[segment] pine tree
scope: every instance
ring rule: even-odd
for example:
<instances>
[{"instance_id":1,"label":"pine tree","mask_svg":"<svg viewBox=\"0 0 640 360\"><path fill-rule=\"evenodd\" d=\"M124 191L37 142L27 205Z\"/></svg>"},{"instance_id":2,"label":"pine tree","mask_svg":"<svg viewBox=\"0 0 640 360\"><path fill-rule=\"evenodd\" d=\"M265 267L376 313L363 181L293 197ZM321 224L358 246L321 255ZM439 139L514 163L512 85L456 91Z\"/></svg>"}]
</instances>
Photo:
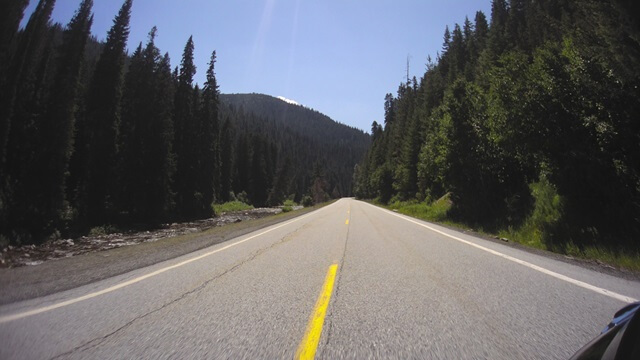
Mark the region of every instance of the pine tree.
<instances>
[{"instance_id":1,"label":"pine tree","mask_svg":"<svg viewBox=\"0 0 640 360\"><path fill-rule=\"evenodd\" d=\"M479 55L478 45L476 41L474 26L468 18L465 18L465 21L463 25L463 32L465 51L465 57L466 59L464 69L464 74L466 79L472 81L474 76L474 67L476 64L477 59Z\"/></svg>"},{"instance_id":2,"label":"pine tree","mask_svg":"<svg viewBox=\"0 0 640 360\"><path fill-rule=\"evenodd\" d=\"M32 216L38 216L42 223L35 226L35 229L49 231L59 227L65 204L65 182L69 162L73 148L73 142L77 96L79 86L80 72L84 57L84 53L93 20L92 12L93 0L83 0L81 4L65 30L53 86L45 115L38 121L36 137L40 148L33 163L36 178L48 180L40 183L30 190L35 194L39 194L42 198L34 200L40 214Z\"/></svg>"},{"instance_id":3,"label":"pine tree","mask_svg":"<svg viewBox=\"0 0 640 360\"><path fill-rule=\"evenodd\" d=\"M527 5L528 1L524 0L510 0L509 7L509 14L505 28L505 35L506 41L510 44L509 48L516 48L522 50L529 51L529 44L530 44L527 33L526 14Z\"/></svg>"},{"instance_id":4,"label":"pine tree","mask_svg":"<svg viewBox=\"0 0 640 360\"><path fill-rule=\"evenodd\" d=\"M197 193L197 171L198 161L196 140L199 132L196 120L194 104L193 78L196 72L196 68L193 61L194 44L191 36L185 46L179 71L177 88L175 95L174 127L175 133L174 147L177 163L177 169L175 181L176 203L179 215L184 218L191 218L196 217L198 205L198 197L202 195Z\"/></svg>"},{"instance_id":5,"label":"pine tree","mask_svg":"<svg viewBox=\"0 0 640 360\"><path fill-rule=\"evenodd\" d=\"M240 135L238 139L236 148L235 167L236 178L233 182L233 187L236 195L242 192L249 192L250 188L251 166L251 157L252 149L248 139L248 135L245 133Z\"/></svg>"},{"instance_id":6,"label":"pine tree","mask_svg":"<svg viewBox=\"0 0 640 360\"><path fill-rule=\"evenodd\" d=\"M161 57L159 50L155 45L156 27L150 33L148 42L144 50L141 44L132 56L129 71L126 75L123 101L120 143L120 157L122 161L120 165L120 187L121 191L120 202L123 213L128 216L127 220L134 223L141 222L153 224L171 219L171 211L173 207L172 179L174 172L174 158L172 150L172 142L174 137L172 119L174 91L169 56Z\"/></svg>"},{"instance_id":7,"label":"pine tree","mask_svg":"<svg viewBox=\"0 0 640 360\"><path fill-rule=\"evenodd\" d=\"M11 170L3 169L2 165L6 158L7 145L12 126L15 127L16 137L20 137L24 131L25 121L14 119L15 113L21 111L33 96L34 77L46 43L48 39L48 28L49 20L55 4L55 0L40 0L29 20L20 38L10 64L8 64L8 70L3 78L0 101L0 171L4 173ZM6 31L11 34L11 29ZM25 140L21 138L18 142ZM18 151L12 149L14 153Z\"/></svg>"},{"instance_id":8,"label":"pine tree","mask_svg":"<svg viewBox=\"0 0 640 360\"><path fill-rule=\"evenodd\" d=\"M145 106L149 99L144 98L150 90L148 85L151 71L145 64L142 43L140 43L130 58L129 68L125 76L119 135L118 142L119 157L118 170L118 185L119 189L118 204L119 210L126 215L131 215L135 210L135 205L138 201L137 197L141 190L137 183L145 175L141 173L142 159L139 155L143 151L142 136L139 124L146 111ZM155 36L155 29L150 34L151 42Z\"/></svg>"},{"instance_id":9,"label":"pine tree","mask_svg":"<svg viewBox=\"0 0 640 360\"><path fill-rule=\"evenodd\" d=\"M253 149L251 161L251 169L249 185L250 189L249 193L249 197L253 205L259 207L266 205L268 194L268 183L267 164L266 157L267 147L263 138L258 135L254 135L253 140Z\"/></svg>"},{"instance_id":10,"label":"pine tree","mask_svg":"<svg viewBox=\"0 0 640 360\"><path fill-rule=\"evenodd\" d=\"M3 1L0 5L0 100L0 106L11 106L10 102L7 101L13 90L9 88L8 84L6 83L13 50L14 43L20 22L24 14L24 10L30 1L26 0L17 0L15 1ZM3 159L5 143L9 128L9 117L4 113L10 109L2 109L0 113L0 164ZM3 168L0 166L0 173Z\"/></svg>"},{"instance_id":11,"label":"pine tree","mask_svg":"<svg viewBox=\"0 0 640 360\"><path fill-rule=\"evenodd\" d=\"M108 221L114 210L114 179L115 175L118 127L120 123L120 111L127 40L129 33L129 23L131 14L132 0L126 0L114 20L112 28L109 30L104 48L96 67L93 79L88 90L86 110L87 132L86 142L87 152L86 194L84 199L87 219L90 224L94 225Z\"/></svg>"},{"instance_id":12,"label":"pine tree","mask_svg":"<svg viewBox=\"0 0 640 360\"><path fill-rule=\"evenodd\" d=\"M233 171L235 163L234 158L235 151L234 146L234 141L235 137L233 125L228 117L223 125L219 140L220 146L221 169L220 174L220 195L217 200L224 202L230 201L230 194L233 190Z\"/></svg>"},{"instance_id":13,"label":"pine tree","mask_svg":"<svg viewBox=\"0 0 640 360\"><path fill-rule=\"evenodd\" d=\"M475 42L477 47L478 53L482 52L485 48L489 31L489 26L485 14L481 11L477 11L474 21L475 23L475 29L474 34Z\"/></svg>"},{"instance_id":14,"label":"pine tree","mask_svg":"<svg viewBox=\"0 0 640 360\"><path fill-rule=\"evenodd\" d=\"M292 163L290 157L287 157L283 163L279 167L275 174L274 184L268 196L268 204L271 206L276 206L282 204L289 192L291 184L291 169Z\"/></svg>"},{"instance_id":15,"label":"pine tree","mask_svg":"<svg viewBox=\"0 0 640 360\"><path fill-rule=\"evenodd\" d=\"M199 217L207 217L211 215L211 205L214 201L216 197L220 197L220 154L218 120L218 87L215 76L215 70L216 54L214 50L210 61L205 84L202 94L202 108L200 112L200 123L201 127L199 131L198 144L199 148L198 155L201 163L198 170L200 180L198 186L203 195L200 207Z\"/></svg>"},{"instance_id":16,"label":"pine tree","mask_svg":"<svg viewBox=\"0 0 640 360\"><path fill-rule=\"evenodd\" d=\"M36 226L31 226L33 210L32 205L34 194L30 193L28 181L33 181L29 172L33 170L33 156L38 145L33 136L33 111L44 112L46 99L44 90L52 49L50 38L49 20L55 4L55 0L40 0L18 40L2 84L0 102L0 172L2 176L0 180L0 233L10 235L13 242L33 241L31 231Z\"/></svg>"},{"instance_id":17,"label":"pine tree","mask_svg":"<svg viewBox=\"0 0 640 360\"><path fill-rule=\"evenodd\" d=\"M449 52L451 64L450 71L448 75L451 83L459 76L463 74L467 60L465 45L465 39L461 28L459 24L455 24L454 29L452 33L452 38Z\"/></svg>"},{"instance_id":18,"label":"pine tree","mask_svg":"<svg viewBox=\"0 0 640 360\"><path fill-rule=\"evenodd\" d=\"M451 45L451 33L447 24L443 37L443 43L442 50L440 54L439 59L440 66L443 72L443 76L446 77L450 70L450 57L448 53Z\"/></svg>"},{"instance_id":19,"label":"pine tree","mask_svg":"<svg viewBox=\"0 0 640 360\"><path fill-rule=\"evenodd\" d=\"M15 0L11 1L3 1L0 5L0 92L3 88L7 69L11 56L12 48L18 29L20 22L24 15L24 11L29 2L28 0Z\"/></svg>"},{"instance_id":20,"label":"pine tree","mask_svg":"<svg viewBox=\"0 0 640 360\"><path fill-rule=\"evenodd\" d=\"M167 52L158 63L155 73L155 98L152 116L148 130L150 137L149 153L147 155L149 165L147 174L150 187L144 211L152 217L147 220L154 223L173 219L172 211L174 207L174 196L172 189L175 170L175 162L172 146L174 138L174 132L172 115L174 94L173 81L169 54Z\"/></svg>"},{"instance_id":21,"label":"pine tree","mask_svg":"<svg viewBox=\"0 0 640 360\"><path fill-rule=\"evenodd\" d=\"M314 165L312 176L313 182L310 189L310 193L314 203L317 204L328 201L329 199L329 194L327 193L329 185L327 183L323 166L319 162Z\"/></svg>"},{"instance_id":22,"label":"pine tree","mask_svg":"<svg viewBox=\"0 0 640 360\"><path fill-rule=\"evenodd\" d=\"M507 46L507 41L505 33L509 16L507 1L505 0L492 0L491 24L490 25L488 45L490 57L494 59L498 57L503 53Z\"/></svg>"}]
</instances>

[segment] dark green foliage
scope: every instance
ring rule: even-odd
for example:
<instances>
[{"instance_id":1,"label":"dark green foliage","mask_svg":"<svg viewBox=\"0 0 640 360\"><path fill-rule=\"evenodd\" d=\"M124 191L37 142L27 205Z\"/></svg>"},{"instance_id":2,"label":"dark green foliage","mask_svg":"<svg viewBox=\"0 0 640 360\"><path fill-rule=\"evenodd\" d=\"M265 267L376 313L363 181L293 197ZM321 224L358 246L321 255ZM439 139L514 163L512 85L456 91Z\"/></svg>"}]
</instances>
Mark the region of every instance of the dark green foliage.
<instances>
[{"instance_id":1,"label":"dark green foliage","mask_svg":"<svg viewBox=\"0 0 640 360\"><path fill-rule=\"evenodd\" d=\"M198 216L211 216L209 210L216 197L220 197L221 189L221 165L219 137L218 112L219 95L217 82L215 76L214 68L216 60L216 53L213 51L207 72L207 79L202 94L202 102L199 117L200 127L196 143L198 146L197 158L200 162L198 166L198 189L203 193Z\"/></svg>"},{"instance_id":2,"label":"dark green foliage","mask_svg":"<svg viewBox=\"0 0 640 360\"><path fill-rule=\"evenodd\" d=\"M84 182L85 191L81 196L82 207L86 209L86 215L89 225L97 225L113 219L113 213L115 209L115 187L117 144L117 136L120 123L120 110L122 94L124 69L132 0L126 0L115 19L112 27L108 32L106 42L99 60L94 71L94 75L87 93L86 108L86 127L83 144L77 144L77 149L82 145L86 146L86 172Z\"/></svg>"},{"instance_id":3,"label":"dark green foliage","mask_svg":"<svg viewBox=\"0 0 640 360\"><path fill-rule=\"evenodd\" d=\"M33 160L33 149L36 145L31 137L34 133L34 115L43 112L46 106L44 97L48 81L47 71L52 55L53 42L51 38L52 31L48 26L49 19L55 3L53 0L41 0L17 40L12 41L10 25L11 20L2 26L7 26L5 39L13 43L1 45L11 53L5 56L1 77L0 104L0 172L3 176L0 180L0 232L11 237L14 242L31 241L30 222L24 217L35 210L32 201L26 202L28 194L27 176L34 170L28 166Z\"/></svg>"},{"instance_id":4,"label":"dark green foliage","mask_svg":"<svg viewBox=\"0 0 640 360\"><path fill-rule=\"evenodd\" d=\"M225 203L231 200L230 195L233 190L232 185L232 181L234 176L235 156L235 146L234 141L235 137L233 125L228 118L224 123L219 139L220 147L220 191L218 199L221 203Z\"/></svg>"},{"instance_id":5,"label":"dark green foliage","mask_svg":"<svg viewBox=\"0 0 640 360\"><path fill-rule=\"evenodd\" d=\"M302 198L301 203L304 207L309 207L314 205L313 200L314 199L310 196L306 195Z\"/></svg>"},{"instance_id":6,"label":"dark green foliage","mask_svg":"<svg viewBox=\"0 0 640 360\"><path fill-rule=\"evenodd\" d=\"M437 63L429 63L423 79L400 85L396 98L389 95L385 98L385 128L374 122L372 129L373 143L364 160L354 171L356 196L387 201L416 199L432 202L447 194L453 203L449 215L459 221L489 229L537 226L549 248L565 242L586 246L597 244L637 248L640 231L640 125L636 118L640 112L640 30L637 16L629 12L637 6L625 1L594 1L569 2L558 0L535 1L493 0L490 27L483 13L476 13L475 24L466 20L462 27L455 25L451 32L447 26L443 48Z\"/></svg>"},{"instance_id":7,"label":"dark green foliage","mask_svg":"<svg viewBox=\"0 0 640 360\"><path fill-rule=\"evenodd\" d=\"M193 78L196 72L196 68L193 62L194 43L191 36L185 46L180 67L175 95L174 124L175 135L174 142L174 148L176 156L177 166L175 181L176 204L178 213L187 218L195 216L199 211L202 194L198 191L197 166L198 153L197 140L199 129L196 114L200 94L194 91L193 84Z\"/></svg>"},{"instance_id":8,"label":"dark green foliage","mask_svg":"<svg viewBox=\"0 0 640 360\"><path fill-rule=\"evenodd\" d=\"M4 88L4 82L7 75L7 71L11 60L12 52L12 48L16 45L14 41L18 32L19 24L23 17L25 9L29 2L28 0L14 0L12 1L3 1L0 5L0 95ZM3 134L5 130L0 130L0 134ZM2 152L0 150L0 160L2 157Z\"/></svg>"},{"instance_id":9,"label":"dark green foliage","mask_svg":"<svg viewBox=\"0 0 640 360\"><path fill-rule=\"evenodd\" d=\"M509 15L507 0L492 0L491 15L491 23L488 41L488 57L495 58L501 55L507 47L507 39L506 34Z\"/></svg>"},{"instance_id":10,"label":"dark green foliage","mask_svg":"<svg viewBox=\"0 0 640 360\"><path fill-rule=\"evenodd\" d=\"M249 194L251 202L254 206L259 207L265 206L269 189L269 182L267 164L268 155L267 150L268 145L264 141L261 136L256 134L252 140L252 152L250 172L249 183Z\"/></svg>"},{"instance_id":11,"label":"dark green foliage","mask_svg":"<svg viewBox=\"0 0 640 360\"><path fill-rule=\"evenodd\" d=\"M156 31L155 27L150 33L149 41L144 49L140 45L132 56L130 67L125 79L124 95L120 131L120 157L122 161L120 165L120 207L129 221L144 223L156 223L170 219L173 202L172 182L175 166L172 153L173 127L171 119L173 104L173 82L168 54L162 57L154 42Z\"/></svg>"},{"instance_id":12,"label":"dark green foliage","mask_svg":"<svg viewBox=\"0 0 640 360\"><path fill-rule=\"evenodd\" d=\"M235 171L233 185L234 192L237 194L244 191L248 191L250 188L251 166L251 149L247 133L243 132L241 136L237 139L235 162Z\"/></svg>"},{"instance_id":13,"label":"dark green foliage","mask_svg":"<svg viewBox=\"0 0 640 360\"><path fill-rule=\"evenodd\" d=\"M7 12L2 15L7 17L7 23L3 21L2 50L0 81L2 85L0 101L0 170L7 171L2 167L6 159L6 149L12 124L17 128L13 131L22 135L27 125L23 119L15 119L15 117L24 116L23 111L27 111L26 105L35 95L34 86L38 63L43 60L43 53L46 47L49 32L48 23L55 4L55 0L40 0L13 50L15 33L20 20L16 14L22 6L22 12L26 4L21 4L17 1L5 1L3 7L7 6Z\"/></svg>"},{"instance_id":14,"label":"dark green foliage","mask_svg":"<svg viewBox=\"0 0 640 360\"><path fill-rule=\"evenodd\" d=\"M331 198L328 193L329 189L329 185L328 185L323 167L321 164L317 163L314 166L312 177L313 178L313 182L311 186L310 193L314 204L319 204L327 201Z\"/></svg>"},{"instance_id":15,"label":"dark green foliage","mask_svg":"<svg viewBox=\"0 0 640 360\"><path fill-rule=\"evenodd\" d=\"M326 187L325 192L332 196L334 187L337 194L348 196L352 193L353 168L365 152L369 144L369 137L361 131L340 124L317 112L301 106L288 104L271 96L256 94L242 94L228 95L221 95L221 118L228 119L236 131L235 140L232 144L222 145L223 150L230 147L235 149L230 160L223 154L222 158L223 168L228 160L233 166L232 188L235 193L246 192L252 202L255 197L269 204L276 204L281 197L293 196L295 201L299 202L303 195L309 192L315 180L313 176L313 164L324 163ZM266 166L266 194L255 194L256 187L251 185L251 177L261 179L261 168L254 153L258 147L264 149L261 156ZM288 158L291 163L287 175L282 174ZM222 135L221 143L228 141L226 136Z\"/></svg>"},{"instance_id":16,"label":"dark green foliage","mask_svg":"<svg viewBox=\"0 0 640 360\"><path fill-rule=\"evenodd\" d=\"M77 96L84 53L92 22L92 1L83 1L63 33L56 27L48 27L48 21L54 2L40 1L19 41L3 91L7 96L4 100L2 117L9 120L9 126L5 128L7 142L2 185L2 217L7 219L8 229L3 229L2 233L10 233L19 241L33 241L33 237L37 238L48 235L61 226L68 213L68 206L65 202L65 179L72 150Z\"/></svg>"},{"instance_id":17,"label":"dark green foliage","mask_svg":"<svg viewBox=\"0 0 640 360\"><path fill-rule=\"evenodd\" d=\"M271 189L269 193L267 203L271 206L276 206L281 204L290 193L290 191L292 180L291 176L293 173L291 157L287 157L285 161L279 166L275 174L273 187Z\"/></svg>"},{"instance_id":18,"label":"dark green foliage","mask_svg":"<svg viewBox=\"0 0 640 360\"><path fill-rule=\"evenodd\" d=\"M60 54L59 64L53 84L53 89L48 104L46 114L37 126L39 127L39 144L41 148L37 155L33 166L37 167L46 180L39 183L42 188L31 189L36 193L43 195L42 201L39 205L44 214L44 218L55 223L61 218L65 199L65 179L73 147L74 128L75 124L76 98L78 93L81 66L83 62L85 49L93 19L91 12L93 0L84 0L66 28Z\"/></svg>"}]
</instances>

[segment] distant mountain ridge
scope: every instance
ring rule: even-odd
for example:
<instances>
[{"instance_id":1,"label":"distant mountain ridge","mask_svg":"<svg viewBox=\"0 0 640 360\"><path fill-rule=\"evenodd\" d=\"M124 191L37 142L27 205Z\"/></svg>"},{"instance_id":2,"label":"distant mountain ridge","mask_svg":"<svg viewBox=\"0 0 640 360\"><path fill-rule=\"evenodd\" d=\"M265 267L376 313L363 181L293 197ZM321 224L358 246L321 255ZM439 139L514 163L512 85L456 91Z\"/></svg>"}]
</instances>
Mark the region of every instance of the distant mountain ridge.
<instances>
[{"instance_id":1,"label":"distant mountain ridge","mask_svg":"<svg viewBox=\"0 0 640 360\"><path fill-rule=\"evenodd\" d=\"M248 94L221 94L220 97L221 102L252 113L260 117L274 119L276 123L288 126L294 130L312 137L313 138L319 138L338 135L340 140L349 141L355 141L367 139L370 137L361 130L338 122L316 110L312 109L300 104L293 104L285 99L263 94L253 93Z\"/></svg>"},{"instance_id":2,"label":"distant mountain ridge","mask_svg":"<svg viewBox=\"0 0 640 360\"><path fill-rule=\"evenodd\" d=\"M354 167L364 156L370 144L370 136L361 130L337 122L318 111L268 95L252 93L253 94L220 94L220 119L223 124L228 118L236 130L236 142L241 143L240 137L258 135L276 146L280 164L286 158L291 158L293 170L291 193L296 193L296 199L309 192L315 180L321 176L324 180L327 194L332 197L352 195L352 176Z\"/></svg>"}]
</instances>

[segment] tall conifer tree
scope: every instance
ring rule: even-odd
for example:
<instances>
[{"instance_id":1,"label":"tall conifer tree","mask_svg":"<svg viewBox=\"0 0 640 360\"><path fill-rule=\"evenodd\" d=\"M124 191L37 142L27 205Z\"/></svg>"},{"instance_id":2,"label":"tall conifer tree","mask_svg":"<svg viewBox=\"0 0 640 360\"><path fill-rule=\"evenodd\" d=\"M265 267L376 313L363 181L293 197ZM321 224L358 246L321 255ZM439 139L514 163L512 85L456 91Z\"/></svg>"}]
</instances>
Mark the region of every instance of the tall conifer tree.
<instances>
[{"instance_id":1,"label":"tall conifer tree","mask_svg":"<svg viewBox=\"0 0 640 360\"><path fill-rule=\"evenodd\" d=\"M253 150L251 162L250 184L249 195L253 205L258 207L265 206L268 194L268 184L266 162L266 145L264 139L258 135L254 135L253 140Z\"/></svg>"},{"instance_id":2,"label":"tall conifer tree","mask_svg":"<svg viewBox=\"0 0 640 360\"><path fill-rule=\"evenodd\" d=\"M86 208L88 222L93 225L110 220L105 218L113 209L114 181L116 161L117 139L118 128L120 121L120 108L123 84L123 76L132 3L132 0L126 0L114 20L112 28L109 30L104 48L96 67L93 79L90 85L87 97L87 154L86 192L84 201Z\"/></svg>"},{"instance_id":3,"label":"tall conifer tree","mask_svg":"<svg viewBox=\"0 0 640 360\"><path fill-rule=\"evenodd\" d=\"M73 147L75 116L81 67L83 63L85 49L93 20L92 10L93 0L83 0L64 33L64 38L58 61L58 67L48 105L47 112L38 126L38 137L41 148L33 165L37 167L42 179L46 178L47 182L40 182L35 192L41 194L43 202L38 202L38 207L43 213L43 220L57 222L64 207L65 193L65 179Z\"/></svg>"},{"instance_id":4,"label":"tall conifer tree","mask_svg":"<svg viewBox=\"0 0 640 360\"><path fill-rule=\"evenodd\" d=\"M0 101L0 171L4 172L9 170L3 169L3 163L6 159L6 149L12 124L15 128L16 136L24 132L25 121L13 120L15 112L20 112L21 108L26 106L33 95L31 91L37 69L37 65L40 60L48 38L49 20L55 4L55 0L40 0L29 20L20 38L8 69L2 85ZM12 151L17 153L17 149ZM18 142L23 141L21 138Z\"/></svg>"},{"instance_id":5,"label":"tall conifer tree","mask_svg":"<svg viewBox=\"0 0 640 360\"><path fill-rule=\"evenodd\" d=\"M172 151L173 129L171 115L173 107L173 82L168 54L161 58L159 50L155 45L156 28L154 26L149 35L149 40L144 50L140 44L132 57L130 67L125 79L120 142L121 146L120 157L122 161L120 167L120 202L123 212L129 215L128 220L133 222L156 223L169 220L173 202L173 194L171 188L174 169L174 160Z\"/></svg>"},{"instance_id":6,"label":"tall conifer tree","mask_svg":"<svg viewBox=\"0 0 640 360\"><path fill-rule=\"evenodd\" d=\"M508 5L506 0L492 0L491 15L491 20L488 45L489 47L489 56L494 59L500 56L507 46L507 41L505 33L506 31L509 14Z\"/></svg>"},{"instance_id":7,"label":"tall conifer tree","mask_svg":"<svg viewBox=\"0 0 640 360\"><path fill-rule=\"evenodd\" d=\"M55 4L55 0L40 0L37 5L20 37L7 68L6 76L2 82L0 101L0 172L2 176L0 183L0 233L17 238L25 236L25 240L29 241L30 231L31 206L27 199L31 196L26 181L28 169L25 165L33 163L33 153L34 139L29 134L32 128L32 116L30 116L36 95L38 72L39 65L46 63L48 58L46 48L51 46L49 39L49 20Z\"/></svg>"},{"instance_id":8,"label":"tall conifer tree","mask_svg":"<svg viewBox=\"0 0 640 360\"><path fill-rule=\"evenodd\" d=\"M200 180L198 186L203 195L200 206L201 210L200 216L210 216L211 203L220 195L220 157L218 115L218 87L215 75L216 54L214 50L212 54L207 71L206 80L202 95L202 108L200 114L200 124L201 128L199 133L198 142L199 149L198 153L201 163L199 167L199 176Z\"/></svg>"},{"instance_id":9,"label":"tall conifer tree","mask_svg":"<svg viewBox=\"0 0 640 360\"><path fill-rule=\"evenodd\" d=\"M2 91L4 81L11 53L11 48L14 42L15 37L18 31L19 24L23 17L25 9L29 2L28 0L14 0L10 1L3 1L0 5L0 91Z\"/></svg>"},{"instance_id":10,"label":"tall conifer tree","mask_svg":"<svg viewBox=\"0 0 640 360\"><path fill-rule=\"evenodd\" d=\"M221 164L220 171L220 194L218 200L221 202L226 202L230 200L230 194L233 190L233 185L232 180L234 176L234 158L235 160L234 142L235 136L232 122L227 118L222 128L219 139Z\"/></svg>"},{"instance_id":11,"label":"tall conifer tree","mask_svg":"<svg viewBox=\"0 0 640 360\"><path fill-rule=\"evenodd\" d=\"M193 61L194 43L191 36L185 46L179 71L175 99L174 126L175 132L174 148L177 160L177 169L175 181L176 203L179 216L186 218L190 218L196 215L198 206L198 197L202 195L197 193L197 186L196 169L198 162L196 140L199 131L196 120L194 104L194 96L198 96L193 90L193 79L196 73L196 68Z\"/></svg>"}]
</instances>

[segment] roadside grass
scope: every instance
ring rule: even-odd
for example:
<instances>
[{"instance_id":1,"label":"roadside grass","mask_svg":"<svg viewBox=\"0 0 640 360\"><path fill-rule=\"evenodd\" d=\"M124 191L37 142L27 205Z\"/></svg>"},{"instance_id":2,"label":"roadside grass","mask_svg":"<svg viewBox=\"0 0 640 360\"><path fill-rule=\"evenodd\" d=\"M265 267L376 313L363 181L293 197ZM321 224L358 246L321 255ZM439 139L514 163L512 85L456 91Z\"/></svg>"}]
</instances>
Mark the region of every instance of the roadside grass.
<instances>
[{"instance_id":1,"label":"roadside grass","mask_svg":"<svg viewBox=\"0 0 640 360\"><path fill-rule=\"evenodd\" d=\"M586 245L579 246L572 242L566 242L559 245L549 241L550 229L561 219L561 199L548 183L543 181L531 185L532 194L536 200L534 208L530 216L518 227L506 227L492 232L453 220L447 214L453 205L448 194L431 203L412 201L396 201L385 205L376 201L372 202L377 205L416 218L445 225L463 230L470 230L489 237L505 239L528 247L552 252L576 258L595 262L635 272L640 272L640 249L632 250L621 248L613 248L604 246Z\"/></svg>"},{"instance_id":2,"label":"roadside grass","mask_svg":"<svg viewBox=\"0 0 640 360\"><path fill-rule=\"evenodd\" d=\"M215 214L220 214L225 212L240 211L253 209L254 207L243 202L239 201L231 201L221 204L213 204L212 206Z\"/></svg>"},{"instance_id":3,"label":"roadside grass","mask_svg":"<svg viewBox=\"0 0 640 360\"><path fill-rule=\"evenodd\" d=\"M424 202L412 201L400 202L402 201L397 201L384 206L392 210L396 210L406 215L413 216L425 220L437 222L451 222L447 217L447 213L451 207L452 204L449 197L449 194L446 195L435 201L430 204Z\"/></svg>"}]
</instances>

